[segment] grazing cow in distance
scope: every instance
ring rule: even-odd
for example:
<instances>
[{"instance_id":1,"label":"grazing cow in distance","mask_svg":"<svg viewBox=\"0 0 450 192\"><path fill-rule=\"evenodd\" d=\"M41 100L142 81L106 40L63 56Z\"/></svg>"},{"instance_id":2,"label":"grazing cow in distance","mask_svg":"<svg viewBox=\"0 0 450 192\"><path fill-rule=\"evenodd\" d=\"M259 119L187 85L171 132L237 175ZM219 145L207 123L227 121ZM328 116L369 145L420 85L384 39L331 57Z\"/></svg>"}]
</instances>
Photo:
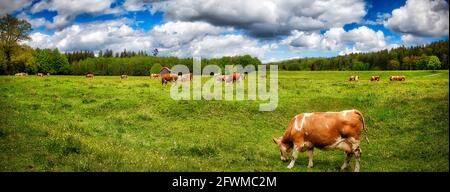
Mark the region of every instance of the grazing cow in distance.
<instances>
[{"instance_id":1,"label":"grazing cow in distance","mask_svg":"<svg viewBox=\"0 0 450 192\"><path fill-rule=\"evenodd\" d=\"M406 80L405 76L390 76L390 81L405 81Z\"/></svg>"},{"instance_id":2,"label":"grazing cow in distance","mask_svg":"<svg viewBox=\"0 0 450 192\"><path fill-rule=\"evenodd\" d=\"M50 76L50 73L45 74L48 76Z\"/></svg>"},{"instance_id":3,"label":"grazing cow in distance","mask_svg":"<svg viewBox=\"0 0 450 192\"><path fill-rule=\"evenodd\" d=\"M176 82L178 79L178 75L170 73L164 73L166 74L162 74L161 79L161 81L162 85L166 84L167 86L167 82Z\"/></svg>"},{"instance_id":4,"label":"grazing cow in distance","mask_svg":"<svg viewBox=\"0 0 450 192\"><path fill-rule=\"evenodd\" d=\"M349 81L358 81L359 80L359 76L350 76Z\"/></svg>"},{"instance_id":5,"label":"grazing cow in distance","mask_svg":"<svg viewBox=\"0 0 450 192\"><path fill-rule=\"evenodd\" d=\"M180 81L183 82L187 81L191 81L193 76L192 73L187 73L189 74L182 74L180 77Z\"/></svg>"},{"instance_id":6,"label":"grazing cow in distance","mask_svg":"<svg viewBox=\"0 0 450 192\"><path fill-rule=\"evenodd\" d=\"M127 79L128 77L128 75L121 75L121 79Z\"/></svg>"},{"instance_id":7,"label":"grazing cow in distance","mask_svg":"<svg viewBox=\"0 0 450 192\"><path fill-rule=\"evenodd\" d=\"M239 82L245 79L245 75L240 73L233 73L229 75L226 75L224 79L224 80L226 83L230 83Z\"/></svg>"},{"instance_id":8,"label":"grazing cow in distance","mask_svg":"<svg viewBox=\"0 0 450 192\"><path fill-rule=\"evenodd\" d=\"M42 77L45 75L42 73L37 73L37 76Z\"/></svg>"},{"instance_id":9,"label":"grazing cow in distance","mask_svg":"<svg viewBox=\"0 0 450 192\"><path fill-rule=\"evenodd\" d=\"M371 81L379 81L380 80L380 76L371 76L370 82Z\"/></svg>"},{"instance_id":10,"label":"grazing cow in distance","mask_svg":"<svg viewBox=\"0 0 450 192\"><path fill-rule=\"evenodd\" d=\"M216 78L217 81L225 81L226 75L217 75Z\"/></svg>"},{"instance_id":11,"label":"grazing cow in distance","mask_svg":"<svg viewBox=\"0 0 450 192\"><path fill-rule=\"evenodd\" d=\"M346 157L341 169L347 168L352 156L355 155L356 159L354 172L358 172L360 169L360 160L361 156L360 139L362 131L366 131L364 119L362 113L355 109L338 112L325 112L303 113L295 116L290 122L283 136L279 138L274 138L273 142L278 145L281 153L281 161L289 161L289 154L292 153L292 158L288 168L291 169L294 165L299 153L306 151L309 159L308 168L313 167L313 149L316 148L327 150L335 149L344 150ZM366 132L366 140L368 141Z\"/></svg>"},{"instance_id":12,"label":"grazing cow in distance","mask_svg":"<svg viewBox=\"0 0 450 192\"><path fill-rule=\"evenodd\" d=\"M28 76L28 73L20 72L21 73L16 73L15 76Z\"/></svg>"},{"instance_id":13,"label":"grazing cow in distance","mask_svg":"<svg viewBox=\"0 0 450 192\"><path fill-rule=\"evenodd\" d=\"M87 75L86 73L86 78L89 79L93 79L94 75L93 73L88 73Z\"/></svg>"},{"instance_id":14,"label":"grazing cow in distance","mask_svg":"<svg viewBox=\"0 0 450 192\"><path fill-rule=\"evenodd\" d=\"M151 74L150 77L153 78L157 78L161 75L159 74Z\"/></svg>"}]
</instances>

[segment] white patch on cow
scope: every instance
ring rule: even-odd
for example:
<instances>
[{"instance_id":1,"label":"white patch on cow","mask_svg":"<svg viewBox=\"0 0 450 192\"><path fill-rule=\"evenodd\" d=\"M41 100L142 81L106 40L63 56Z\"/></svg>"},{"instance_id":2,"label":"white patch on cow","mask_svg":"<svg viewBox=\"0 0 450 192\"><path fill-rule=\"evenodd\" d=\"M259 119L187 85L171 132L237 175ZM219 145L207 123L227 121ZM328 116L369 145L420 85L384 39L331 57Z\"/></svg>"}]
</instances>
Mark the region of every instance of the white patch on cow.
<instances>
[{"instance_id":1,"label":"white patch on cow","mask_svg":"<svg viewBox=\"0 0 450 192\"><path fill-rule=\"evenodd\" d=\"M296 129L300 131L302 129L303 129L304 124L306 119L306 117L308 117L312 115L312 113L303 113L303 117L301 121L301 124L299 129Z\"/></svg>"},{"instance_id":2,"label":"white patch on cow","mask_svg":"<svg viewBox=\"0 0 450 192\"><path fill-rule=\"evenodd\" d=\"M297 119L298 115L297 114L294 118L294 128L297 130L299 130L297 123Z\"/></svg>"},{"instance_id":3,"label":"white patch on cow","mask_svg":"<svg viewBox=\"0 0 450 192\"><path fill-rule=\"evenodd\" d=\"M346 113L353 112L355 111L353 110L343 110L345 111L340 111L342 112L344 117L348 114Z\"/></svg>"}]
</instances>

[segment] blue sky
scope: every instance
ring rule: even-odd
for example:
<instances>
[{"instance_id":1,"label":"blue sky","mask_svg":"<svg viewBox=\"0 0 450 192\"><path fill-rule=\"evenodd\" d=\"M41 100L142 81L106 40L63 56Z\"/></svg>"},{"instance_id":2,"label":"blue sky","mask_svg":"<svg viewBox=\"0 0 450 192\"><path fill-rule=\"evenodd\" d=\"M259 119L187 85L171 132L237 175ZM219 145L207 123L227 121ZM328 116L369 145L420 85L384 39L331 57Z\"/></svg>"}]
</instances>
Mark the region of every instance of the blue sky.
<instances>
[{"instance_id":1,"label":"blue sky","mask_svg":"<svg viewBox=\"0 0 450 192\"><path fill-rule=\"evenodd\" d=\"M257 57L265 62L300 57L328 57L355 52L365 52L404 46L418 45L448 38L448 0L400 0L396 1L380 0L355 0L317 1L301 0L295 1L273 0L224 1L216 0L172 0L153 3L147 0L80 0L76 1L66 0L45 0L41 1L19 0L6 0L0 2L0 14L11 13L22 19L26 19L33 25L32 40L25 43L33 47L50 48L57 48L63 51L111 49L115 51L128 50L151 50L157 47L162 55L185 57L199 56L206 57L219 57L228 55L249 54Z\"/></svg>"}]
</instances>

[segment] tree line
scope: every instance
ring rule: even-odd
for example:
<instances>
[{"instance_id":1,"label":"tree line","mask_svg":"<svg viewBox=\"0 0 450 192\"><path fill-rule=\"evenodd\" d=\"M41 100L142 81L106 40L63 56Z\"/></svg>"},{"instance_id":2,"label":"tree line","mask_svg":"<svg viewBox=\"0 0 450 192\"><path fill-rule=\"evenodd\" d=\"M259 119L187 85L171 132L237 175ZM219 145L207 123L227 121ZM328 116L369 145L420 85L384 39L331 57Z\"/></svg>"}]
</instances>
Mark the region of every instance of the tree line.
<instances>
[{"instance_id":1,"label":"tree line","mask_svg":"<svg viewBox=\"0 0 450 192\"><path fill-rule=\"evenodd\" d=\"M318 70L426 70L449 69L449 62L448 58L449 48L449 39L435 42L426 45L407 47L403 46L389 50L387 49L379 51L366 53L354 53L346 55L327 58L320 57L310 58L302 58L270 63L271 64L279 65L280 70L309 70L313 71Z\"/></svg>"}]
</instances>

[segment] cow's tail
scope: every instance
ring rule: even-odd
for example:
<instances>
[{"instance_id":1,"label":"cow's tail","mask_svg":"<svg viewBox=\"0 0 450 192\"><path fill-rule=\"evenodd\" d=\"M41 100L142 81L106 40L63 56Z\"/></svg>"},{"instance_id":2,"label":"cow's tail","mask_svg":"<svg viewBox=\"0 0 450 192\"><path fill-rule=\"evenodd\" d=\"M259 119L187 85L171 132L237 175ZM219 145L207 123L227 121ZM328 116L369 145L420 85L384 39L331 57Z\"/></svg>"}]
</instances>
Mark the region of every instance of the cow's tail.
<instances>
[{"instance_id":1,"label":"cow's tail","mask_svg":"<svg viewBox=\"0 0 450 192\"><path fill-rule=\"evenodd\" d=\"M355 110L355 114L356 112L361 118L363 125L363 130L365 134L365 138L368 144L370 144L368 137L368 133L367 129L365 125L365 121L363 116L361 112L357 110Z\"/></svg>"}]
</instances>

